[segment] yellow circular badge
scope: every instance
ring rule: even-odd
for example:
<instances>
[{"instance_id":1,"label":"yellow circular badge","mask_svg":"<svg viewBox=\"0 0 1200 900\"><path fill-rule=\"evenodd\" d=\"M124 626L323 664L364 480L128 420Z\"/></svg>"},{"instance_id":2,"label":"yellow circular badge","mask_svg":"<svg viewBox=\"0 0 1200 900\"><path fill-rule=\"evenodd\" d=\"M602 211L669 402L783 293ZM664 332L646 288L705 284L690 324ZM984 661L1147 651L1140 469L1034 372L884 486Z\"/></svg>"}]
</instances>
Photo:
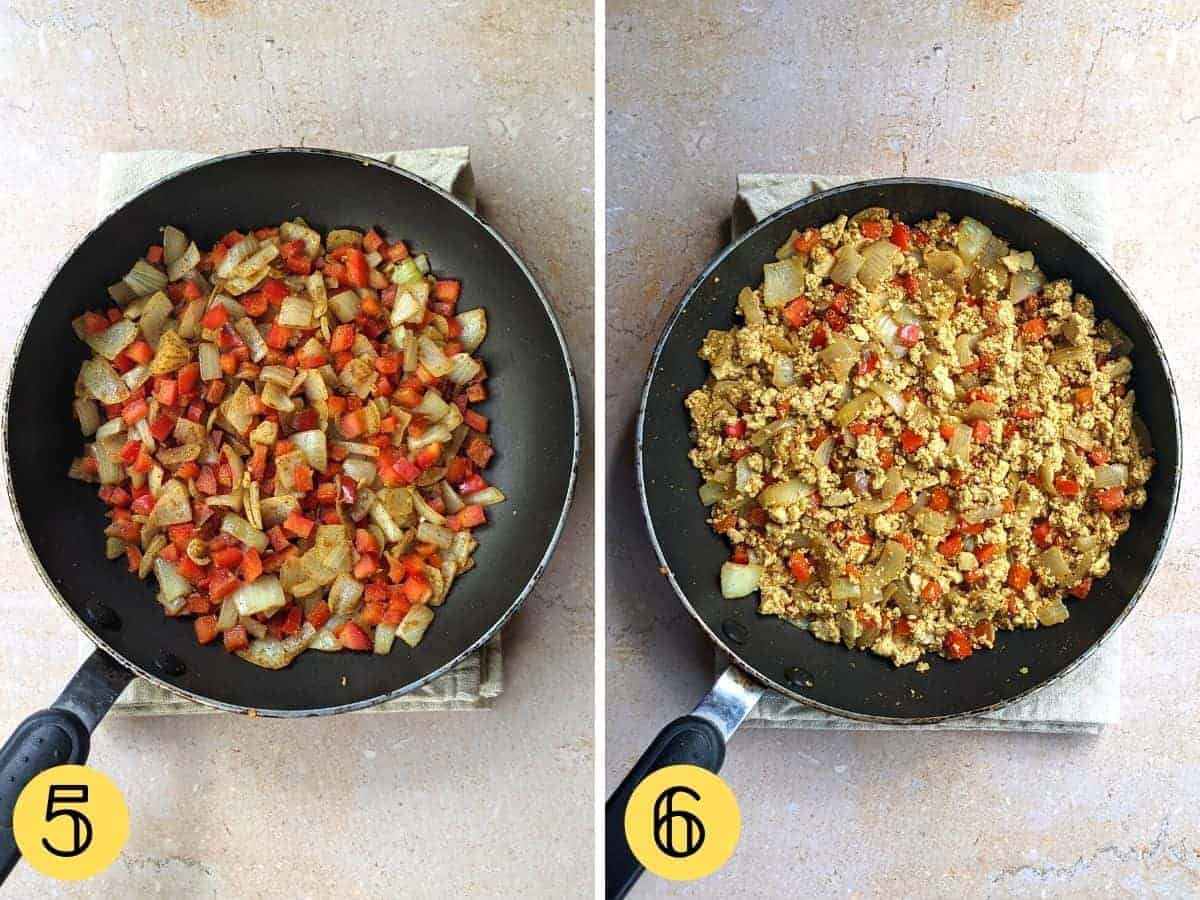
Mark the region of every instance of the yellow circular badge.
<instances>
[{"instance_id":1,"label":"yellow circular badge","mask_svg":"<svg viewBox=\"0 0 1200 900\"><path fill-rule=\"evenodd\" d=\"M127 840L129 829L128 809L120 791L111 779L95 769L78 765L62 765L44 771L31 780L18 797L13 814L14 838L26 861L44 875L61 880L79 880L92 877L104 871L117 859Z\"/></svg>"},{"instance_id":2,"label":"yellow circular badge","mask_svg":"<svg viewBox=\"0 0 1200 900\"><path fill-rule=\"evenodd\" d=\"M720 777L705 769L691 765L672 765L653 772L635 788L627 806L624 821L626 838L633 853L646 869L663 878L680 881L700 879L720 869L733 853L740 835L740 812L734 794Z\"/></svg>"}]
</instances>

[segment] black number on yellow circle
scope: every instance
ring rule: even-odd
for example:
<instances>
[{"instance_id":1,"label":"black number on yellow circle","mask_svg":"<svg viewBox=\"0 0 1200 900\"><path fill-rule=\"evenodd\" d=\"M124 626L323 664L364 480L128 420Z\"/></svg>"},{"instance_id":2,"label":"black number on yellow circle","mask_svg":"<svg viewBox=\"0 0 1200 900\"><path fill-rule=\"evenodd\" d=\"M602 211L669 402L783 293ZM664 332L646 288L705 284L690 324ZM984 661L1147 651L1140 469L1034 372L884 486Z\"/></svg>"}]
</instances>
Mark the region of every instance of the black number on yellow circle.
<instances>
[{"instance_id":1,"label":"black number on yellow circle","mask_svg":"<svg viewBox=\"0 0 1200 900\"><path fill-rule=\"evenodd\" d=\"M65 850L51 844L46 837L42 837L42 844L51 853L57 856L67 858L78 856L91 846L94 832L90 819L77 808L63 808L69 804L77 804L86 805L88 800L88 786L84 784L52 784L48 790L45 817L46 822L51 822L57 817L68 816L73 820L73 844Z\"/></svg>"},{"instance_id":2,"label":"black number on yellow circle","mask_svg":"<svg viewBox=\"0 0 1200 900\"><path fill-rule=\"evenodd\" d=\"M673 809L673 800L676 795L683 794L698 802L701 798L697 792L685 786L674 786L663 791L657 798L654 810L654 840L657 847L664 853L674 858L684 858L697 852L703 844L705 836L705 826L695 814L686 810Z\"/></svg>"},{"instance_id":3,"label":"black number on yellow circle","mask_svg":"<svg viewBox=\"0 0 1200 900\"><path fill-rule=\"evenodd\" d=\"M635 857L653 874L673 880L693 880L705 877L721 868L734 851L740 834L740 816L736 798L721 778L708 770L692 765L673 765L652 772L633 791L625 810L624 825L627 842Z\"/></svg>"},{"instance_id":4,"label":"black number on yellow circle","mask_svg":"<svg viewBox=\"0 0 1200 900\"><path fill-rule=\"evenodd\" d=\"M108 868L121 853L129 833L128 810L120 791L108 777L95 769L78 765L65 765L51 768L35 776L20 793L13 811L13 831L15 840L26 862L42 874L56 879L79 880L93 877Z\"/></svg>"}]
</instances>

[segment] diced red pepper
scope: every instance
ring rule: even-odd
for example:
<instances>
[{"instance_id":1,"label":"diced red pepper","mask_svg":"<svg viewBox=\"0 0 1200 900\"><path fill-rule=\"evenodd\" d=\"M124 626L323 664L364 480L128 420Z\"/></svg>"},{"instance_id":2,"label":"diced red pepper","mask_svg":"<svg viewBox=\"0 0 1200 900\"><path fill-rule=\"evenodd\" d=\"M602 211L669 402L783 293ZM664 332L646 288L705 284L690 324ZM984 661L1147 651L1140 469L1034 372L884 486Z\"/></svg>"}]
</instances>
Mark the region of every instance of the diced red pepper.
<instances>
[{"instance_id":1,"label":"diced red pepper","mask_svg":"<svg viewBox=\"0 0 1200 900\"><path fill-rule=\"evenodd\" d=\"M228 308L222 304L218 303L207 311L204 315L201 321L204 328L214 330L222 328L229 320L229 315Z\"/></svg>"},{"instance_id":2,"label":"diced red pepper","mask_svg":"<svg viewBox=\"0 0 1200 900\"><path fill-rule=\"evenodd\" d=\"M236 547L226 547L211 553L211 559L215 565L227 569L236 569L242 561L243 557L242 551Z\"/></svg>"},{"instance_id":3,"label":"diced red pepper","mask_svg":"<svg viewBox=\"0 0 1200 900\"><path fill-rule=\"evenodd\" d=\"M1042 520L1034 524L1032 531L1032 537L1035 543L1040 547L1044 549L1049 548L1053 543L1053 538L1052 529L1047 520Z\"/></svg>"},{"instance_id":4,"label":"diced red pepper","mask_svg":"<svg viewBox=\"0 0 1200 900\"><path fill-rule=\"evenodd\" d=\"M1095 491L1093 495L1100 509L1107 512L1113 512L1122 509L1125 504L1124 488L1120 486L1116 486Z\"/></svg>"},{"instance_id":5,"label":"diced red pepper","mask_svg":"<svg viewBox=\"0 0 1200 900\"><path fill-rule=\"evenodd\" d=\"M723 429L726 438L739 439L745 436L747 425L744 419L739 418L730 423L724 424Z\"/></svg>"},{"instance_id":6,"label":"diced red pepper","mask_svg":"<svg viewBox=\"0 0 1200 900\"><path fill-rule=\"evenodd\" d=\"M342 246L331 252L330 257L344 265L346 281L351 287L362 288L368 287L369 275L369 268L364 255L360 249L349 246Z\"/></svg>"},{"instance_id":7,"label":"diced red pepper","mask_svg":"<svg viewBox=\"0 0 1200 900\"><path fill-rule=\"evenodd\" d=\"M198 642L202 644L206 644L215 640L218 634L217 623L217 617L211 614L207 614L198 617L194 622L195 631Z\"/></svg>"},{"instance_id":8,"label":"diced red pepper","mask_svg":"<svg viewBox=\"0 0 1200 900\"><path fill-rule=\"evenodd\" d=\"M905 347L909 348L913 347L922 340L923 335L921 327L915 324L906 324L899 327L896 334L896 339L898 343Z\"/></svg>"},{"instance_id":9,"label":"diced red pepper","mask_svg":"<svg viewBox=\"0 0 1200 900\"><path fill-rule=\"evenodd\" d=\"M907 225L902 222L894 222L892 226L892 231L890 237L891 242L897 246L900 250L905 251L909 250L910 240L910 231Z\"/></svg>"},{"instance_id":10,"label":"diced red pepper","mask_svg":"<svg viewBox=\"0 0 1200 900\"><path fill-rule=\"evenodd\" d=\"M968 657L973 653L970 638L960 629L952 629L945 635L943 643L943 650L947 658L954 660L961 660Z\"/></svg>"},{"instance_id":11,"label":"diced red pepper","mask_svg":"<svg viewBox=\"0 0 1200 900\"><path fill-rule=\"evenodd\" d=\"M458 301L460 295L461 285L458 280L448 279L442 279L435 282L433 293L434 298L442 302L454 304Z\"/></svg>"},{"instance_id":12,"label":"diced red pepper","mask_svg":"<svg viewBox=\"0 0 1200 900\"><path fill-rule=\"evenodd\" d=\"M272 279L264 280L260 289L263 295L271 305L278 305L288 296L289 292L286 283L279 279Z\"/></svg>"},{"instance_id":13,"label":"diced red pepper","mask_svg":"<svg viewBox=\"0 0 1200 900\"><path fill-rule=\"evenodd\" d=\"M1019 563L1013 563L1010 568L1007 578L1007 582L1008 586L1016 590L1023 590L1029 583L1032 573L1031 569L1023 564Z\"/></svg>"},{"instance_id":14,"label":"diced red pepper","mask_svg":"<svg viewBox=\"0 0 1200 900\"><path fill-rule=\"evenodd\" d=\"M1084 578L1078 583L1069 589L1068 593L1073 597L1080 599L1086 599L1090 592L1093 579L1089 576Z\"/></svg>"},{"instance_id":15,"label":"diced red pepper","mask_svg":"<svg viewBox=\"0 0 1200 900\"><path fill-rule=\"evenodd\" d=\"M226 569L215 568L210 576L208 586L209 596L214 600L220 600L236 591L242 584L235 574Z\"/></svg>"},{"instance_id":16,"label":"diced red pepper","mask_svg":"<svg viewBox=\"0 0 1200 900\"><path fill-rule=\"evenodd\" d=\"M879 239L883 234L883 224L877 221L865 221L860 224L860 231L864 237L873 240Z\"/></svg>"},{"instance_id":17,"label":"diced red pepper","mask_svg":"<svg viewBox=\"0 0 1200 900\"><path fill-rule=\"evenodd\" d=\"M178 397L178 388L176 379L164 378L160 378L156 380L153 390L153 396L162 404L166 406L174 406Z\"/></svg>"},{"instance_id":18,"label":"diced red pepper","mask_svg":"<svg viewBox=\"0 0 1200 900\"><path fill-rule=\"evenodd\" d=\"M198 363L189 363L183 367L178 371L176 384L178 394L185 396L195 393L197 387L200 379L200 368Z\"/></svg>"},{"instance_id":19,"label":"diced red pepper","mask_svg":"<svg viewBox=\"0 0 1200 900\"><path fill-rule=\"evenodd\" d=\"M793 577L801 584L808 582L812 574L812 566L806 555L801 551L795 551L789 557L788 564Z\"/></svg>"},{"instance_id":20,"label":"diced red pepper","mask_svg":"<svg viewBox=\"0 0 1200 900\"><path fill-rule=\"evenodd\" d=\"M814 228L808 228L799 236L793 242L793 246L796 252L802 254L808 254L821 240L819 231Z\"/></svg>"},{"instance_id":21,"label":"diced red pepper","mask_svg":"<svg viewBox=\"0 0 1200 900\"><path fill-rule=\"evenodd\" d=\"M227 629L223 634L223 642L225 649L229 652L235 652L246 648L249 644L249 636L244 626L239 624Z\"/></svg>"},{"instance_id":22,"label":"diced red pepper","mask_svg":"<svg viewBox=\"0 0 1200 900\"><path fill-rule=\"evenodd\" d=\"M793 329L800 329L811 320L811 305L805 296L798 296L787 304L783 309L782 314Z\"/></svg>"},{"instance_id":23,"label":"diced red pepper","mask_svg":"<svg viewBox=\"0 0 1200 900\"><path fill-rule=\"evenodd\" d=\"M459 512L448 517L447 522L452 531L458 531L464 528L472 528L480 526L486 523L486 513L483 506L475 504L465 505Z\"/></svg>"},{"instance_id":24,"label":"diced red pepper","mask_svg":"<svg viewBox=\"0 0 1200 900\"><path fill-rule=\"evenodd\" d=\"M913 453L926 443L925 437L907 428L902 430L900 437L901 448L907 453Z\"/></svg>"},{"instance_id":25,"label":"diced red pepper","mask_svg":"<svg viewBox=\"0 0 1200 900\"><path fill-rule=\"evenodd\" d=\"M255 548L248 548L242 555L239 571L244 582L248 584L254 582L263 572L263 563L259 553Z\"/></svg>"},{"instance_id":26,"label":"diced red pepper","mask_svg":"<svg viewBox=\"0 0 1200 900\"><path fill-rule=\"evenodd\" d=\"M944 540L938 546L939 552L948 559L955 557L961 552L963 543L961 534L957 533L953 533Z\"/></svg>"},{"instance_id":27,"label":"diced red pepper","mask_svg":"<svg viewBox=\"0 0 1200 900\"><path fill-rule=\"evenodd\" d=\"M972 433L974 440L978 443L986 443L990 441L992 432L990 424L986 420L980 419L975 421L972 427Z\"/></svg>"},{"instance_id":28,"label":"diced red pepper","mask_svg":"<svg viewBox=\"0 0 1200 900\"><path fill-rule=\"evenodd\" d=\"M338 632L339 641L345 649L356 651L365 651L372 648L371 642L363 630L353 622L346 622Z\"/></svg>"},{"instance_id":29,"label":"diced red pepper","mask_svg":"<svg viewBox=\"0 0 1200 900\"><path fill-rule=\"evenodd\" d=\"M137 364L143 365L147 364L153 359L154 351L150 344L143 340L138 340L125 349L124 353Z\"/></svg>"},{"instance_id":30,"label":"diced red pepper","mask_svg":"<svg viewBox=\"0 0 1200 900\"><path fill-rule=\"evenodd\" d=\"M283 524L283 528L303 539L308 537L311 533L315 525L314 521L304 516L297 510L293 509L286 518Z\"/></svg>"},{"instance_id":31,"label":"diced red pepper","mask_svg":"<svg viewBox=\"0 0 1200 900\"><path fill-rule=\"evenodd\" d=\"M1081 486L1077 480L1068 478L1060 478L1054 480L1055 489L1061 496L1070 497L1078 496L1081 491Z\"/></svg>"},{"instance_id":32,"label":"diced red pepper","mask_svg":"<svg viewBox=\"0 0 1200 900\"><path fill-rule=\"evenodd\" d=\"M1045 319L1039 317L1028 320L1021 325L1021 332L1023 337L1027 340L1034 341L1039 340L1045 336L1047 331L1047 324Z\"/></svg>"}]
</instances>

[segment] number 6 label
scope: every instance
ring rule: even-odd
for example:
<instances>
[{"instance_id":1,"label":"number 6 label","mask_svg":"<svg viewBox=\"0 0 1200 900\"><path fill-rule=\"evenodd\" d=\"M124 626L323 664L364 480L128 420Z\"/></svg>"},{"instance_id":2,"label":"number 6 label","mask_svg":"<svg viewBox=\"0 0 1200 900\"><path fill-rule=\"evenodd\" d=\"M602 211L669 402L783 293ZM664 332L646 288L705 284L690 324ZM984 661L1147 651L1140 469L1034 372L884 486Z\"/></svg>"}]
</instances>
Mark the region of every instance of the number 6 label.
<instances>
[{"instance_id":1,"label":"number 6 label","mask_svg":"<svg viewBox=\"0 0 1200 900\"><path fill-rule=\"evenodd\" d=\"M93 877L108 868L118 857L128 837L129 824L127 807L118 788L108 777L91 768L75 765L64 765L45 770L28 783L17 800L13 815L14 837L26 861L41 873L56 879L79 880Z\"/></svg>"},{"instance_id":2,"label":"number 6 label","mask_svg":"<svg viewBox=\"0 0 1200 900\"><path fill-rule=\"evenodd\" d=\"M702 768L690 765L673 765L654 771L638 785L627 804L624 823L628 843L636 858L653 874L673 880L695 880L711 874L723 866L733 852L740 834L740 814L734 794L719 776Z\"/></svg>"}]
</instances>

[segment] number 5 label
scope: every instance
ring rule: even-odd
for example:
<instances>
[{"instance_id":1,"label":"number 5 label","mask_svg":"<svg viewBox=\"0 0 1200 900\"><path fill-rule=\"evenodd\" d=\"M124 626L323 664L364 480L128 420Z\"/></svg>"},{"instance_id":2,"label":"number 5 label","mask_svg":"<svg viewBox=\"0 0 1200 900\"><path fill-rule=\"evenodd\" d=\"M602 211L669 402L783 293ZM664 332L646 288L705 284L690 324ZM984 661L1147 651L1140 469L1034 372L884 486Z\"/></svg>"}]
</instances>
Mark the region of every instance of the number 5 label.
<instances>
[{"instance_id":1,"label":"number 5 label","mask_svg":"<svg viewBox=\"0 0 1200 900\"><path fill-rule=\"evenodd\" d=\"M14 808L13 821L15 839L26 861L41 873L56 879L79 880L93 877L108 868L118 857L127 839L129 828L128 810L119 789L108 777L94 769L76 765L65 765L52 768L38 775L24 788Z\"/></svg>"},{"instance_id":2,"label":"number 5 label","mask_svg":"<svg viewBox=\"0 0 1200 900\"><path fill-rule=\"evenodd\" d=\"M673 880L693 880L703 878L721 868L733 852L740 834L740 814L734 794L719 776L700 767L689 765L675 765L656 770L640 783L631 796L625 813L625 831L630 848L641 863L654 874Z\"/></svg>"}]
</instances>

